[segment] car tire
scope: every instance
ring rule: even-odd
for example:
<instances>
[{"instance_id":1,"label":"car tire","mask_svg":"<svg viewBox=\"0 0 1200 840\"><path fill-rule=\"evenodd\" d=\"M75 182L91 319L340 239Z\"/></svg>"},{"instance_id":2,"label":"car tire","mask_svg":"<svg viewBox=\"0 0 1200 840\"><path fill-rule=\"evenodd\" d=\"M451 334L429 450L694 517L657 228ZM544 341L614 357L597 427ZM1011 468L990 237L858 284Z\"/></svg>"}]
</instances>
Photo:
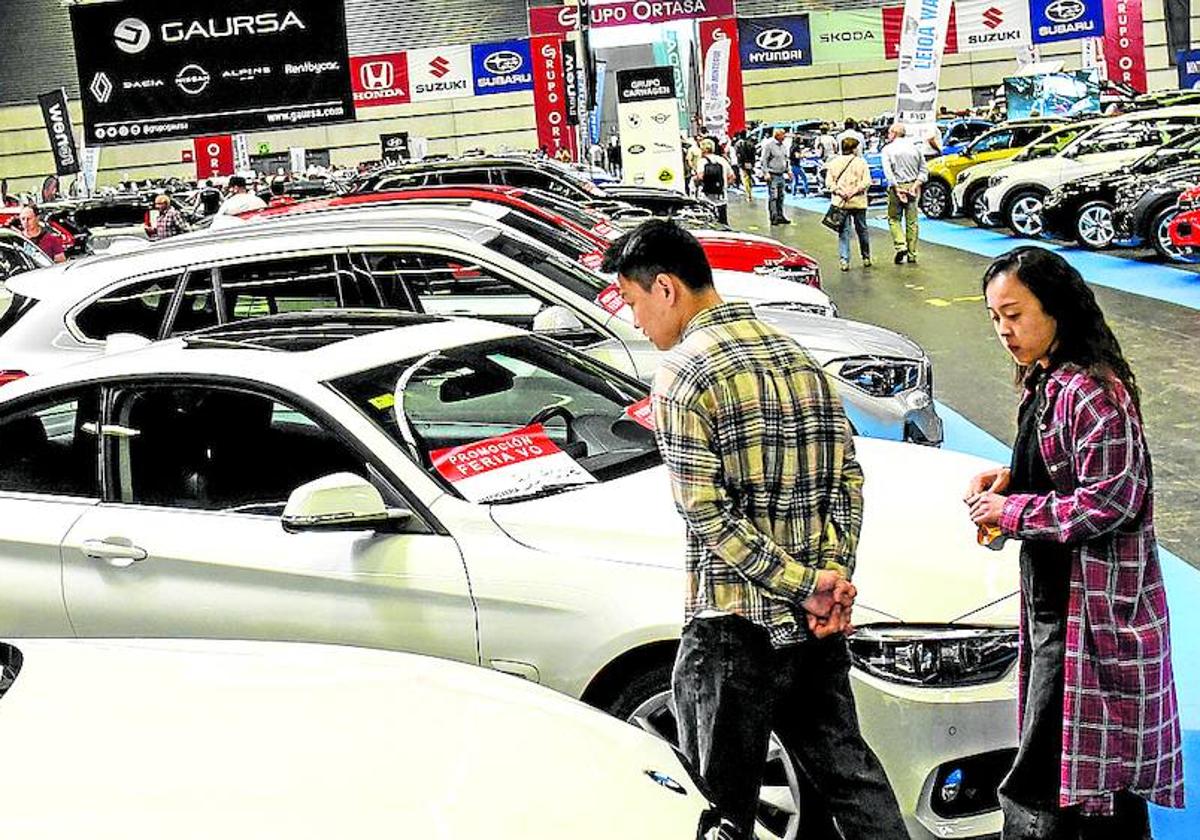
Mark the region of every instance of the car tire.
<instances>
[{"instance_id":1,"label":"car tire","mask_svg":"<svg viewBox=\"0 0 1200 840\"><path fill-rule=\"evenodd\" d=\"M1113 206L1107 201L1092 201L1083 205L1075 215L1074 229L1075 237L1079 245L1089 250L1099 251L1108 248L1115 238L1115 230L1113 220Z\"/></svg>"},{"instance_id":2,"label":"car tire","mask_svg":"<svg viewBox=\"0 0 1200 840\"><path fill-rule=\"evenodd\" d=\"M972 188L964 195L964 210L977 226L987 228L996 226L989 212L985 195L987 187L986 182L978 186Z\"/></svg>"},{"instance_id":3,"label":"car tire","mask_svg":"<svg viewBox=\"0 0 1200 840\"><path fill-rule=\"evenodd\" d=\"M1029 238L1035 238L1039 237L1043 229L1041 214L1042 205L1045 195L1043 191L1032 189L1022 189L1016 193L1007 201L1003 215L1005 223L1015 234Z\"/></svg>"},{"instance_id":4,"label":"car tire","mask_svg":"<svg viewBox=\"0 0 1200 840\"><path fill-rule=\"evenodd\" d=\"M1156 253L1165 260L1181 262L1196 262L1198 255L1192 253L1192 248L1182 248L1174 244L1169 237L1169 225L1179 213L1178 207L1173 204L1162 209L1154 215L1149 225L1146 237L1150 242Z\"/></svg>"},{"instance_id":5,"label":"car tire","mask_svg":"<svg viewBox=\"0 0 1200 840\"><path fill-rule=\"evenodd\" d=\"M953 202L950 188L945 182L938 178L931 178L927 184L922 188L919 200L920 209L929 219L944 219L950 215Z\"/></svg>"}]
</instances>

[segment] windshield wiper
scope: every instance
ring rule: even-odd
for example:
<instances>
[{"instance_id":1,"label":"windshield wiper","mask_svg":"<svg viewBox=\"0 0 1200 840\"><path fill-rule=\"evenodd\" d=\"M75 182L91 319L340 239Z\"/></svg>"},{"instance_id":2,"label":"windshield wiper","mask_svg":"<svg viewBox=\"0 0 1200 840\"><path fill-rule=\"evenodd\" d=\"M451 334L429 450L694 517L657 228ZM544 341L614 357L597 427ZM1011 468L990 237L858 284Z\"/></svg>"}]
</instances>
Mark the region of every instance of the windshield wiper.
<instances>
[{"instance_id":1,"label":"windshield wiper","mask_svg":"<svg viewBox=\"0 0 1200 840\"><path fill-rule=\"evenodd\" d=\"M592 485L594 482L562 482L546 485L529 493L488 500L484 503L498 505L539 499Z\"/></svg>"}]
</instances>

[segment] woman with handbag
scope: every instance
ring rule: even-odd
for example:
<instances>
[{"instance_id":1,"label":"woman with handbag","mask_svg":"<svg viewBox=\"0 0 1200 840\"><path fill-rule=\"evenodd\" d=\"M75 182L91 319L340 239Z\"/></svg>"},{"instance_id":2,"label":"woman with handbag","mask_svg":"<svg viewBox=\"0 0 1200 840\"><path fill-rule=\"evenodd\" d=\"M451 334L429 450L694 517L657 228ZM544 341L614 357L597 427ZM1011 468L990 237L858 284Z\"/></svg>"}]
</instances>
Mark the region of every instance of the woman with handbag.
<instances>
[{"instance_id":1,"label":"woman with handbag","mask_svg":"<svg viewBox=\"0 0 1200 840\"><path fill-rule=\"evenodd\" d=\"M871 266L870 242L867 229L866 218L868 203L868 190L871 183L870 169L865 159L857 154L859 143L858 138L846 136L841 141L841 153L828 162L826 173L826 182L831 194L831 205L823 222L839 234L839 251L841 270L848 271L850 263L850 229L853 224L857 234L863 266Z\"/></svg>"}]
</instances>

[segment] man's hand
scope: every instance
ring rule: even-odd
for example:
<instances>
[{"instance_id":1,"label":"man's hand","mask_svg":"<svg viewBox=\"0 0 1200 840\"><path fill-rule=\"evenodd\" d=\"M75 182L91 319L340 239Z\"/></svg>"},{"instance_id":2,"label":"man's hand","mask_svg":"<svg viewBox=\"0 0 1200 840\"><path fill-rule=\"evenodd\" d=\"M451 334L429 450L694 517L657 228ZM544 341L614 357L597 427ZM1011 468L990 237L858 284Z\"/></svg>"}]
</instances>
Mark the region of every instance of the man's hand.
<instances>
[{"instance_id":1,"label":"man's hand","mask_svg":"<svg viewBox=\"0 0 1200 840\"><path fill-rule=\"evenodd\" d=\"M1003 494L1008 488L1011 478L1011 470L1006 467L998 467L980 473L974 476L969 483L967 491L964 496L964 500L969 506L981 494L986 492Z\"/></svg>"},{"instance_id":2,"label":"man's hand","mask_svg":"<svg viewBox=\"0 0 1200 840\"><path fill-rule=\"evenodd\" d=\"M835 604L829 617L821 618L807 613L808 628L815 638L820 639L839 633L849 636L855 632L851 618L852 610Z\"/></svg>"},{"instance_id":3,"label":"man's hand","mask_svg":"<svg viewBox=\"0 0 1200 840\"><path fill-rule=\"evenodd\" d=\"M970 518L975 525L999 527L1006 497L992 492L984 492L973 498L970 502Z\"/></svg>"},{"instance_id":4,"label":"man's hand","mask_svg":"<svg viewBox=\"0 0 1200 840\"><path fill-rule=\"evenodd\" d=\"M853 627L851 622L852 610L857 594L856 587L839 572L832 570L822 570L817 573L817 583L811 595L803 603L809 629L816 638L823 638L838 633L853 634Z\"/></svg>"}]
</instances>

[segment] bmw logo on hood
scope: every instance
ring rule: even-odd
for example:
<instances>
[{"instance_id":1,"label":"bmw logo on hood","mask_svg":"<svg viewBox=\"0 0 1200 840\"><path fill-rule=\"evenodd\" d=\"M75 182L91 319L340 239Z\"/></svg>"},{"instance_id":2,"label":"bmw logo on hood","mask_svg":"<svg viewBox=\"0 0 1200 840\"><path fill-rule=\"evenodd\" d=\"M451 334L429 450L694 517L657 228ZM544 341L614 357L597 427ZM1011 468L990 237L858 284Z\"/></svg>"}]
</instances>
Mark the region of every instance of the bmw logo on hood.
<instances>
[{"instance_id":1,"label":"bmw logo on hood","mask_svg":"<svg viewBox=\"0 0 1200 840\"><path fill-rule=\"evenodd\" d=\"M661 786L671 791L680 795L686 795L687 791L682 785L669 776L655 770L644 770L645 775Z\"/></svg>"}]
</instances>

